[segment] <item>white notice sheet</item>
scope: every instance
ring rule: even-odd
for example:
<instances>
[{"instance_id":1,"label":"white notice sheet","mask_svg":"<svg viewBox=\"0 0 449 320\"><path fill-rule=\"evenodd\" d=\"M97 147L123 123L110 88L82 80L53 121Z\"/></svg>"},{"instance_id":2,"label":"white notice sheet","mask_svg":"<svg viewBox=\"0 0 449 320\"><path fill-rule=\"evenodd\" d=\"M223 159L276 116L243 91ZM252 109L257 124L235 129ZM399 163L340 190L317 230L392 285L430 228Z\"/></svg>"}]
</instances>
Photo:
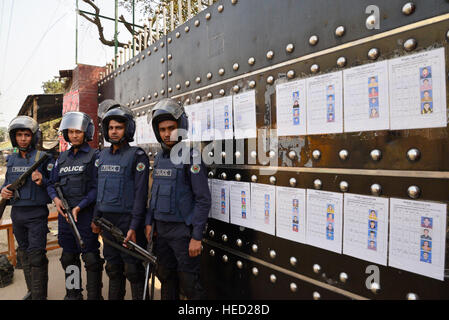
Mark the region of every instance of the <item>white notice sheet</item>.
<instances>
[{"instance_id":1,"label":"white notice sheet","mask_svg":"<svg viewBox=\"0 0 449 320\"><path fill-rule=\"evenodd\" d=\"M384 198L344 193L344 221L343 244L343 252L344 254L385 266L387 265L388 231L388 226L389 198Z\"/></svg>"},{"instance_id":2,"label":"white notice sheet","mask_svg":"<svg viewBox=\"0 0 449 320\"><path fill-rule=\"evenodd\" d=\"M235 139L239 139L256 138L257 136L256 109L255 91L256 90L252 90L233 96L234 112L234 117Z\"/></svg>"},{"instance_id":3,"label":"white notice sheet","mask_svg":"<svg viewBox=\"0 0 449 320\"><path fill-rule=\"evenodd\" d=\"M198 110L201 116L200 115L201 121L201 141L210 141L214 140L214 105L213 101L207 101L202 103L200 109Z\"/></svg>"},{"instance_id":4,"label":"white notice sheet","mask_svg":"<svg viewBox=\"0 0 449 320\"><path fill-rule=\"evenodd\" d=\"M233 127L233 100L232 96L227 96L222 98L213 100L214 106L215 133L215 140L224 140L233 139L234 134Z\"/></svg>"},{"instance_id":5,"label":"white notice sheet","mask_svg":"<svg viewBox=\"0 0 449 320\"><path fill-rule=\"evenodd\" d=\"M444 277L447 205L441 203L396 199L390 198L390 230L389 253L389 266L394 267L443 281Z\"/></svg>"},{"instance_id":6,"label":"white notice sheet","mask_svg":"<svg viewBox=\"0 0 449 320\"><path fill-rule=\"evenodd\" d=\"M390 86L391 126L391 130L440 127L446 127L447 123L446 108L446 96L445 57L444 48L440 48L434 50L407 56L395 59L389 61Z\"/></svg>"},{"instance_id":7,"label":"white notice sheet","mask_svg":"<svg viewBox=\"0 0 449 320\"><path fill-rule=\"evenodd\" d=\"M341 71L310 78L306 80L307 88L307 135L320 134L343 133L343 95L342 80L343 72Z\"/></svg>"},{"instance_id":8,"label":"white notice sheet","mask_svg":"<svg viewBox=\"0 0 449 320\"><path fill-rule=\"evenodd\" d=\"M388 61L368 64L353 68L344 71L344 132L350 132L384 130L389 130L389 96L388 73Z\"/></svg>"},{"instance_id":9,"label":"white notice sheet","mask_svg":"<svg viewBox=\"0 0 449 320\"><path fill-rule=\"evenodd\" d=\"M212 181L212 204L211 217L221 221L229 223L229 206L230 186L228 181L219 180L214 178Z\"/></svg>"},{"instance_id":10,"label":"white notice sheet","mask_svg":"<svg viewBox=\"0 0 449 320\"><path fill-rule=\"evenodd\" d=\"M293 241L301 243L305 243L306 239L306 189L283 187L276 187L276 236Z\"/></svg>"},{"instance_id":11,"label":"white notice sheet","mask_svg":"<svg viewBox=\"0 0 449 320\"><path fill-rule=\"evenodd\" d=\"M251 201L252 223L253 229L267 233L275 236L276 202L276 187L271 185L252 183L251 186Z\"/></svg>"},{"instance_id":12,"label":"white notice sheet","mask_svg":"<svg viewBox=\"0 0 449 320\"><path fill-rule=\"evenodd\" d=\"M138 145L143 144L157 143L157 141L154 134L151 121L149 124L147 121L147 116L136 117L136 135Z\"/></svg>"},{"instance_id":13,"label":"white notice sheet","mask_svg":"<svg viewBox=\"0 0 449 320\"><path fill-rule=\"evenodd\" d=\"M244 182L230 182L230 203L231 215L230 219L232 224L245 227L252 228L251 217L251 190L250 183Z\"/></svg>"},{"instance_id":14,"label":"white notice sheet","mask_svg":"<svg viewBox=\"0 0 449 320\"><path fill-rule=\"evenodd\" d=\"M307 226L306 233L306 242L310 245L338 253L342 253L342 217L343 195L342 193L338 193L308 189L307 190L307 215L306 222Z\"/></svg>"},{"instance_id":15,"label":"white notice sheet","mask_svg":"<svg viewBox=\"0 0 449 320\"><path fill-rule=\"evenodd\" d=\"M306 135L306 91L306 80L297 80L277 85L276 88L277 124L277 132L278 136L289 136Z\"/></svg>"},{"instance_id":16,"label":"white notice sheet","mask_svg":"<svg viewBox=\"0 0 449 320\"><path fill-rule=\"evenodd\" d=\"M213 191L212 187L213 181L215 179L208 179L208 185L212 200L214 196L212 191ZM212 216L212 204L211 207L209 211L208 217L211 218Z\"/></svg>"}]
</instances>

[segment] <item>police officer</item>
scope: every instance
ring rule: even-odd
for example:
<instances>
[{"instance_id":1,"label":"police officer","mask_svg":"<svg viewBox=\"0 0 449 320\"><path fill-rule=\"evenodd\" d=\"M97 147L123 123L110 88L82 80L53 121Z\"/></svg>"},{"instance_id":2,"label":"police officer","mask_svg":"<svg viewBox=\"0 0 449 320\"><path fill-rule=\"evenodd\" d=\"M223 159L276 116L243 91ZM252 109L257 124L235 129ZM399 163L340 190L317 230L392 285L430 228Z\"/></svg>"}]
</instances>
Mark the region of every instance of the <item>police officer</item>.
<instances>
[{"instance_id":1,"label":"police officer","mask_svg":"<svg viewBox=\"0 0 449 320\"><path fill-rule=\"evenodd\" d=\"M158 266L157 275L161 282L161 297L165 300L177 300L179 296L179 287L188 299L205 299L205 293L200 283L200 265L201 243L211 204L211 199L205 165L201 161L194 161L194 153L189 151L184 156L173 148L185 138L188 127L187 117L182 106L172 99L164 99L156 105L152 111L152 124L155 135L162 148L162 152L158 153L154 162L153 182L151 192L151 199L145 222L146 228L145 232L148 239L149 237L154 219L157 235L155 241L155 252L158 258ZM178 159L187 159L190 161L172 161L171 154Z\"/></svg>"},{"instance_id":2,"label":"police officer","mask_svg":"<svg viewBox=\"0 0 449 320\"><path fill-rule=\"evenodd\" d=\"M86 287L88 300L98 300L102 299L101 291L102 287L102 276L104 260L100 258L98 235L93 233L91 229L91 223L97 195L97 168L94 163L98 157L99 152L88 145L87 141L92 141L95 129L93 121L87 114L80 112L68 112L63 116L60 126L59 131L63 133L64 139L71 144L71 148L60 155L51 173L50 182L47 190L50 197L54 202L59 213L58 222L58 241L63 250L60 260L67 279L74 272L68 266L77 266L80 275L81 267L80 254L81 252L87 275L87 282ZM65 217L62 201L59 198L54 183L59 183L63 194L71 209L85 247L81 249ZM82 300L81 278L75 283L80 288L66 288L65 300Z\"/></svg>"},{"instance_id":3,"label":"police officer","mask_svg":"<svg viewBox=\"0 0 449 320\"><path fill-rule=\"evenodd\" d=\"M135 131L135 123L132 112L129 108L116 104L109 107L102 120L102 130L106 141L110 142L112 146L101 151L97 164L98 168L98 183L97 204L95 217L103 217L111 222L123 232L126 237L124 246L129 239L141 245L145 240L143 225L144 221L148 193L149 163L148 157L141 148L130 146L128 142L132 142ZM133 300L142 299L144 286L145 272L141 261L105 243L103 253L107 262L106 271L109 278L109 300L124 300L126 278L130 281ZM96 234L101 230L92 222L92 229ZM110 233L104 232L102 236L114 241Z\"/></svg>"},{"instance_id":4,"label":"police officer","mask_svg":"<svg viewBox=\"0 0 449 320\"><path fill-rule=\"evenodd\" d=\"M24 186L19 190L20 198L15 200L13 193L6 188L45 154L35 150L41 135L38 123L33 119L27 116L18 116L11 121L8 130L12 146L18 148L19 152L8 156L6 178L1 190L1 197L9 200L12 206L11 215L13 226L13 232L18 243L18 255L22 262L28 293L23 299L43 300L47 299L48 269L48 260L46 256L46 248L48 228L48 217L49 213L47 204L51 202L46 191L49 174L53 166L53 160L48 160L28 177Z\"/></svg>"}]
</instances>

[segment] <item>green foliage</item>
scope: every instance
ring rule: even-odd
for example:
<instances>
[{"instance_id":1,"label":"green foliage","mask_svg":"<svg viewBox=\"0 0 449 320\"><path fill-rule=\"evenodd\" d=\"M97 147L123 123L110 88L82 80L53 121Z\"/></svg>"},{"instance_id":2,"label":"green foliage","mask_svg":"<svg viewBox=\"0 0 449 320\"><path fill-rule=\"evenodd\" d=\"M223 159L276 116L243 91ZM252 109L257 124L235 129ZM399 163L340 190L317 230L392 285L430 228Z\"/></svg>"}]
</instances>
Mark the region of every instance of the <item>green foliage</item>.
<instances>
[{"instance_id":1,"label":"green foliage","mask_svg":"<svg viewBox=\"0 0 449 320\"><path fill-rule=\"evenodd\" d=\"M40 128L42 132L43 141L44 140L54 140L58 139L58 131L60 123L62 118L58 118L58 119L51 120L44 123L40 124Z\"/></svg>"},{"instance_id":2,"label":"green foliage","mask_svg":"<svg viewBox=\"0 0 449 320\"><path fill-rule=\"evenodd\" d=\"M64 93L68 85L68 79L64 78L54 77L54 79L53 80L49 80L42 83L42 88L44 92L44 94L57 94Z\"/></svg>"}]
</instances>

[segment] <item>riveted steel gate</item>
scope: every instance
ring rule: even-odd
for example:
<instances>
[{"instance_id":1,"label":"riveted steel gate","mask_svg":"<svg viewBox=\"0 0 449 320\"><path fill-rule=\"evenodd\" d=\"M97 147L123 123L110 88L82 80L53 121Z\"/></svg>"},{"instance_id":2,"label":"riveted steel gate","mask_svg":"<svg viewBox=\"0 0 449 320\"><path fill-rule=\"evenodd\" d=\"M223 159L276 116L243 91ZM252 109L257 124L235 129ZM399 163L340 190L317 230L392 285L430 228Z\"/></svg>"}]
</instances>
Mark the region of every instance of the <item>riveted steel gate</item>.
<instances>
[{"instance_id":1,"label":"riveted steel gate","mask_svg":"<svg viewBox=\"0 0 449 320\"><path fill-rule=\"evenodd\" d=\"M257 128L266 134L280 128L277 116L277 86L300 79L349 69L355 67L436 50L444 47L443 84L447 76L449 24L449 2L442 0L391 1L385 0L277 0L220 0L142 51L101 80L99 84L99 102L109 97L130 106L138 117L145 117L157 101L165 97L174 97L186 106L244 92L255 90ZM232 164L213 164L209 166L209 178L332 192L344 194L348 192L353 194L447 204L449 199L449 133L445 116L444 126L415 129L359 131L312 135L305 134L273 137L271 143L266 141L257 149L257 138L233 140L232 150L215 150L215 156L233 159ZM211 218L208 223L203 245L203 279L211 299L435 299L449 297L448 277L443 275L438 279L387 264L378 264L339 252L331 251ZM441 262L447 269L446 217L444 217L442 250L445 260ZM151 161L158 150L158 144L139 144L149 153ZM378 271L376 282L368 279L373 270ZM264 175L263 168L277 170ZM270 165L269 160L276 158L276 166Z\"/></svg>"}]
</instances>

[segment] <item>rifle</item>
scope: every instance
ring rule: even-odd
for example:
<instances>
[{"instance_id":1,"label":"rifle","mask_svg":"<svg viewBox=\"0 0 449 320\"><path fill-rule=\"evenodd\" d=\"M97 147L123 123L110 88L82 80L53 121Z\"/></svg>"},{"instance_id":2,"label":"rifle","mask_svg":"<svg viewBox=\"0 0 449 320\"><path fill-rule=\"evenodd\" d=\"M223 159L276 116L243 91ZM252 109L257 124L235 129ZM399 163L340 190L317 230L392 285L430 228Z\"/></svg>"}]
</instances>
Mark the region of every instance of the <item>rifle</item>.
<instances>
[{"instance_id":1,"label":"rifle","mask_svg":"<svg viewBox=\"0 0 449 320\"><path fill-rule=\"evenodd\" d=\"M145 283L143 296L143 300L146 300L146 296L148 287L149 276L151 272L151 287L149 295L149 299L152 300L154 299L154 288L155 274L155 270L154 266L152 269L150 263L147 263L145 273ZM147 248L148 252L152 253L153 249L153 237L155 224L153 222L148 244Z\"/></svg>"},{"instance_id":2,"label":"rifle","mask_svg":"<svg viewBox=\"0 0 449 320\"><path fill-rule=\"evenodd\" d=\"M14 199L16 200L20 199L20 196L19 189L24 186L28 177L45 161L46 161L49 156L48 154L44 153L44 155L38 160L25 172L15 181L10 185L7 189L14 192ZM5 209L8 202L8 200L2 198L0 202L0 220L2 217Z\"/></svg>"},{"instance_id":3,"label":"rifle","mask_svg":"<svg viewBox=\"0 0 449 320\"><path fill-rule=\"evenodd\" d=\"M121 230L115 226L109 221L103 218L98 218L98 217L93 220L94 224L101 228L101 229L110 233L115 240L116 241L112 241L105 237L102 237L104 242L119 250L123 251L128 254L136 258L152 264L153 265L157 265L157 258L151 253L141 247L131 240L127 241L127 245L125 248L122 244L126 238Z\"/></svg>"},{"instance_id":4,"label":"rifle","mask_svg":"<svg viewBox=\"0 0 449 320\"><path fill-rule=\"evenodd\" d=\"M61 189L59 183L55 183L54 185L56 190L58 194L59 199L62 201L63 207L63 211L67 216L67 220L78 243L81 248L85 248L85 244L81 238L79 231L77 227L70 207L66 199L65 199Z\"/></svg>"}]
</instances>

